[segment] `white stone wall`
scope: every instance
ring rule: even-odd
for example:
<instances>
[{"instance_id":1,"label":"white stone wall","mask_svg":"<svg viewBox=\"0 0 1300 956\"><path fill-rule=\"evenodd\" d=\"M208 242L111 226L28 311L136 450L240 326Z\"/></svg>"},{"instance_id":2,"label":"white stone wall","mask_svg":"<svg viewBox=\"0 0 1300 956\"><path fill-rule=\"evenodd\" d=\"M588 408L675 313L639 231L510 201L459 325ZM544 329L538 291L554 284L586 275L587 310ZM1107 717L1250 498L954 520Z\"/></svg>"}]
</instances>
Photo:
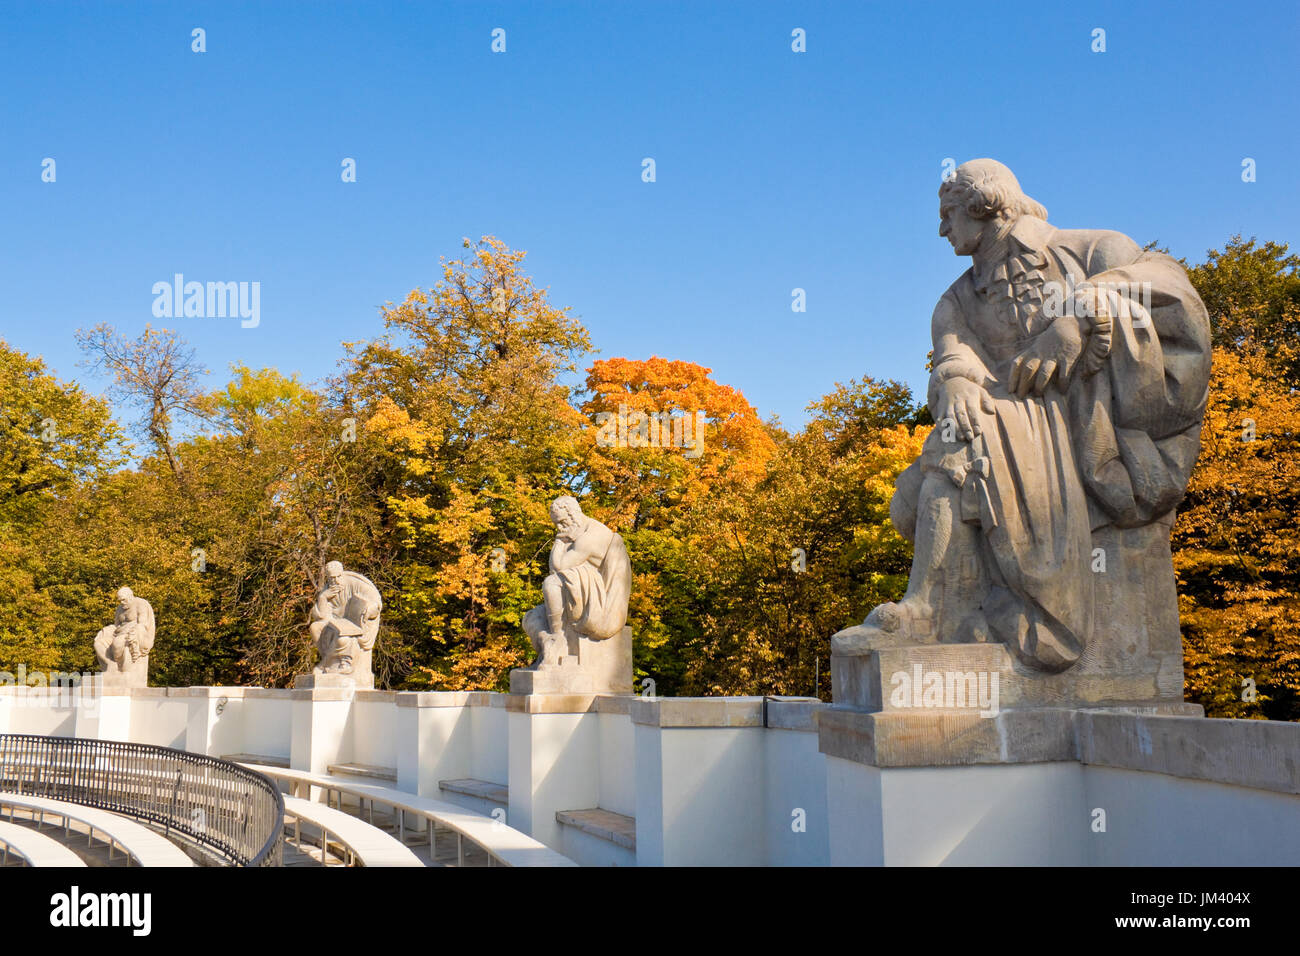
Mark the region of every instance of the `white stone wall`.
<instances>
[{"instance_id":1,"label":"white stone wall","mask_svg":"<svg viewBox=\"0 0 1300 956\"><path fill-rule=\"evenodd\" d=\"M503 806L493 799L439 790L438 781L467 780L508 787L507 823L582 863L599 865L1293 865L1300 856L1300 724L1083 713L1075 718L1073 759L913 767L895 739L886 766L876 766L877 751L855 744L855 727L828 719L818 733L823 704L772 698L686 699L565 697L227 688L147 689L76 701L45 689L0 687L0 732L72 735L153 743L217 755L245 753L289 761L296 768L324 772L330 764L350 762L397 770L398 786L487 814ZM596 809L618 814L635 833L636 850L556 819L557 812Z\"/></svg>"},{"instance_id":2,"label":"white stone wall","mask_svg":"<svg viewBox=\"0 0 1300 956\"><path fill-rule=\"evenodd\" d=\"M1106 810L1106 831L1087 833L1088 864L1110 866L1272 866L1294 867L1300 860L1300 796L1142 771L1087 767L1085 775L1086 807Z\"/></svg>"}]
</instances>

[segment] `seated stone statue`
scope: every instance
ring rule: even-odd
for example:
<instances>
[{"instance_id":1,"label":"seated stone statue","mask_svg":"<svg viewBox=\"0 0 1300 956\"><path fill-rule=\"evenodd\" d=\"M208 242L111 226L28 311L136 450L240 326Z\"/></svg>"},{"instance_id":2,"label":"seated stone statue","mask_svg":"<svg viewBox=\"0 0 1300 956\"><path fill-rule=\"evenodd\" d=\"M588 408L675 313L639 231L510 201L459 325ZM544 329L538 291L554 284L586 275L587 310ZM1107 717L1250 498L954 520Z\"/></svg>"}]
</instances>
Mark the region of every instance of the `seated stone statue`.
<instances>
[{"instance_id":1,"label":"seated stone statue","mask_svg":"<svg viewBox=\"0 0 1300 956\"><path fill-rule=\"evenodd\" d=\"M933 356L927 401L936 423L919 458L899 476L891 505L892 521L916 545L906 596L872 611L864 624L841 631L832 642L835 655L864 655L874 650L940 643L1002 642L1023 665L1040 672L1063 672L1087 657L1096 672L1147 677L1158 668L1163 691L1181 701L1181 648L1168 533L1198 454L1210 369L1210 332L1206 310L1180 263L1115 231L1054 228L1042 206L1024 194L1010 169L991 159L965 162L940 189L940 230L958 254L974 261L941 298L932 317Z\"/></svg>"},{"instance_id":2,"label":"seated stone statue","mask_svg":"<svg viewBox=\"0 0 1300 956\"><path fill-rule=\"evenodd\" d=\"M350 678L359 689L373 688L372 654L379 630L382 600L378 590L370 580L356 572L346 571L339 561L331 561L325 567L325 585L319 593L311 611L309 629L320 658L314 670L315 675L336 675Z\"/></svg>"},{"instance_id":3,"label":"seated stone statue","mask_svg":"<svg viewBox=\"0 0 1300 956\"><path fill-rule=\"evenodd\" d=\"M538 655L532 669L542 669L558 666L569 656L577 657L578 638L601 641L620 635L626 623L631 586L630 561L622 538L601 522L584 515L576 499L562 495L551 504L550 513L557 530L549 560L550 573L542 584L544 603L525 614L522 624Z\"/></svg>"},{"instance_id":4,"label":"seated stone statue","mask_svg":"<svg viewBox=\"0 0 1300 956\"><path fill-rule=\"evenodd\" d=\"M155 616L149 601L135 596L130 588L122 587L117 593L118 602L113 624L101 629L94 640L94 648L106 686L129 687L148 687L148 657L155 643Z\"/></svg>"}]
</instances>

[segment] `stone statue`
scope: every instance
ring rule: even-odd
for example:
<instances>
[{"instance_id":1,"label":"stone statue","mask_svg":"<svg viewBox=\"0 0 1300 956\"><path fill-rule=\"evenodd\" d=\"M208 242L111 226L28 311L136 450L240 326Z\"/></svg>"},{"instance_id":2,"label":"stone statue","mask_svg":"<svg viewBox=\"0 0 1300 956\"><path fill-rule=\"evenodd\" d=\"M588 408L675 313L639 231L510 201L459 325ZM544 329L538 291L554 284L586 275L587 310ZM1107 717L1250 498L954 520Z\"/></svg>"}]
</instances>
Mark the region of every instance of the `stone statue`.
<instances>
[{"instance_id":1,"label":"stone statue","mask_svg":"<svg viewBox=\"0 0 1300 956\"><path fill-rule=\"evenodd\" d=\"M155 617L152 607L145 599L135 596L129 587L122 587L117 593L118 604L114 616L114 623L101 629L94 640L94 648L102 673L102 682L105 687L148 687L148 657L155 643Z\"/></svg>"},{"instance_id":2,"label":"stone statue","mask_svg":"<svg viewBox=\"0 0 1300 956\"><path fill-rule=\"evenodd\" d=\"M538 655L529 669L512 671L512 691L518 693L566 692L623 693L631 690L631 635L626 623L631 586L631 566L623 539L604 524L585 515L576 499L562 495L551 504L550 513L557 530L549 560L550 572L542 583L543 603L525 614L522 624ZM532 677L552 671L548 679Z\"/></svg>"},{"instance_id":3,"label":"stone statue","mask_svg":"<svg viewBox=\"0 0 1300 956\"><path fill-rule=\"evenodd\" d=\"M382 600L378 590L370 580L356 572L346 571L339 561L330 561L325 568L325 585L319 593L311 611L309 629L320 658L314 670L313 677L331 676L340 679L326 683L350 683L360 689L373 689L372 654L380 625ZM297 683L300 687L305 682L300 677ZM315 681L307 681L314 686L319 684Z\"/></svg>"},{"instance_id":4,"label":"stone statue","mask_svg":"<svg viewBox=\"0 0 1300 956\"><path fill-rule=\"evenodd\" d=\"M1211 362L1208 314L1182 267L1168 255L1143 249L1118 231L1056 229L1006 166L987 158L963 163L940 189L940 234L973 263L942 295L932 317L933 355L927 401L936 424L919 458L899 476L891 505L892 522L916 546L906 595L874 609L864 623L835 635L832 654L845 658L885 648L1001 641L1022 667L1043 674L1062 673L1086 660L1089 674L1133 677L1123 689L1098 684L1085 694L1099 700L1181 700L1182 663L1169 534L1197 455Z\"/></svg>"}]
</instances>

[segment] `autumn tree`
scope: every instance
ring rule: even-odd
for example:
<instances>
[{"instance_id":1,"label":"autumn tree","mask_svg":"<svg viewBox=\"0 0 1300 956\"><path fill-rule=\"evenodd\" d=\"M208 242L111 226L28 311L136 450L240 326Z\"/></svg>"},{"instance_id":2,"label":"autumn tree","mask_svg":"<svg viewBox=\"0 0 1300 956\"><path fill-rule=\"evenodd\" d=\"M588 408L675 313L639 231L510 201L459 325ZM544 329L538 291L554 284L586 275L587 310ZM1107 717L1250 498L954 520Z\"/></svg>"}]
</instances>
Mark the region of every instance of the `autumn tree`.
<instances>
[{"instance_id":1,"label":"autumn tree","mask_svg":"<svg viewBox=\"0 0 1300 956\"><path fill-rule=\"evenodd\" d=\"M73 384L62 382L49 373L41 360L21 353L0 339L0 608L0 668L12 671L21 663L32 669L61 666L69 648L85 636L66 626L67 583L62 580L59 556L69 548L85 559L85 544L75 538L76 503L100 487L124 458L123 438L107 404Z\"/></svg>"},{"instance_id":2,"label":"autumn tree","mask_svg":"<svg viewBox=\"0 0 1300 956\"><path fill-rule=\"evenodd\" d=\"M587 374L583 442L585 507L624 536L635 575L628 615L636 636L635 653L638 677L653 676L658 691L670 693L682 683L686 665L683 647L699 639L708 604L695 568L698 557L694 535L698 511L709 500L729 500L760 481L777 450L776 431L766 425L740 391L712 379L710 369L690 362L653 357L645 360L618 358L595 361Z\"/></svg>"},{"instance_id":3,"label":"autumn tree","mask_svg":"<svg viewBox=\"0 0 1300 956\"><path fill-rule=\"evenodd\" d=\"M228 645L237 649L239 680L283 686L312 665L313 653L306 628L310 604L324 582L324 564L335 559L374 578L381 587L389 585L381 544L381 508L373 493L372 474L380 451L376 437L362 430L354 414L298 381L270 369L254 370L239 365L229 386L207 398L207 415L222 426L217 436L196 436L183 451L193 465L188 489L193 513L192 543L202 554L205 575L212 579ZM398 634L385 629L373 663L382 684L409 669Z\"/></svg>"},{"instance_id":4,"label":"autumn tree","mask_svg":"<svg viewBox=\"0 0 1300 956\"><path fill-rule=\"evenodd\" d=\"M1300 393L1296 389L1300 357L1294 338L1300 327L1300 261L1282 245L1236 239L1188 271L1209 310L1216 345L1200 455L1174 529L1173 542L1185 652L1186 695L1213 715L1300 720L1300 537L1295 520L1300 511Z\"/></svg>"},{"instance_id":5,"label":"autumn tree","mask_svg":"<svg viewBox=\"0 0 1300 956\"><path fill-rule=\"evenodd\" d=\"M128 339L105 322L89 330L78 330L76 340L86 357L84 363L89 369L102 371L110 377L108 397L141 412L138 427L167 462L173 474L179 477L182 466L173 452L177 419L202 419L204 415L200 380L208 372L196 359L194 351L174 331L148 326L136 339Z\"/></svg>"},{"instance_id":6,"label":"autumn tree","mask_svg":"<svg viewBox=\"0 0 1300 956\"><path fill-rule=\"evenodd\" d=\"M1245 240L1239 235L1232 238L1222 250L1210 250L1204 263L1189 266L1189 276L1210 313L1214 346L1232 350L1255 347L1272 356L1274 367L1284 373L1293 384L1300 381L1294 345L1300 341L1300 256L1289 253L1288 245L1271 242L1258 244L1255 238Z\"/></svg>"},{"instance_id":7,"label":"autumn tree","mask_svg":"<svg viewBox=\"0 0 1300 956\"><path fill-rule=\"evenodd\" d=\"M386 448L387 464L374 473L373 492L384 508L386 560L392 562L392 601L386 608L387 619L405 636L428 687L504 689L510 668L527 662L532 653L520 626L523 613L538 602L549 540L548 501L579 481L582 420L562 379L577 372L577 360L591 348L585 329L566 309L556 308L521 268L525 253L486 236L457 259L444 262L441 279L431 288L413 290L401 304L384 308L385 336L355 347L342 388L361 416L362 426Z\"/></svg>"},{"instance_id":8,"label":"autumn tree","mask_svg":"<svg viewBox=\"0 0 1300 956\"><path fill-rule=\"evenodd\" d=\"M691 572L705 597L700 640L681 648L686 673L681 692L693 694L781 694L830 696L829 637L837 630L861 620L874 604L902 596L906 583L912 548L889 523L889 505L896 476L916 458L929 427L917 423L922 413L904 384L867 379L842 385L808 408L812 418L801 433L783 438L762 480L741 494L710 499L693 517L692 549L698 555Z\"/></svg>"}]
</instances>

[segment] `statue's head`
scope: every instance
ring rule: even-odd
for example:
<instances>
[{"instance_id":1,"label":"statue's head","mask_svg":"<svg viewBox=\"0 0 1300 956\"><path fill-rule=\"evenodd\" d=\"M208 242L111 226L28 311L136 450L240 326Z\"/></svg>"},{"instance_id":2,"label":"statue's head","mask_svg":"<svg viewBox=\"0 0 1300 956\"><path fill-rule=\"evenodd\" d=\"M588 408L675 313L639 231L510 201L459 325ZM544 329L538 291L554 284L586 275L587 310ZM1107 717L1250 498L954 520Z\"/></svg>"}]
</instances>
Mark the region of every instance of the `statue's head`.
<instances>
[{"instance_id":1,"label":"statue's head","mask_svg":"<svg viewBox=\"0 0 1300 956\"><path fill-rule=\"evenodd\" d=\"M957 255L973 255L988 229L1004 234L1022 215L1047 220L1047 210L1024 193L1012 171L1001 163L991 159L974 159L958 166L952 179L943 183L939 190L941 226L938 233L949 240Z\"/></svg>"},{"instance_id":2,"label":"statue's head","mask_svg":"<svg viewBox=\"0 0 1300 956\"><path fill-rule=\"evenodd\" d=\"M133 591L128 587L122 587L117 592L116 596L120 606L125 607L131 602L134 597Z\"/></svg>"},{"instance_id":3,"label":"statue's head","mask_svg":"<svg viewBox=\"0 0 1300 956\"><path fill-rule=\"evenodd\" d=\"M558 536L571 541L575 539L585 526L585 517L576 498L566 495L554 500L550 507L550 515L557 529Z\"/></svg>"},{"instance_id":4,"label":"statue's head","mask_svg":"<svg viewBox=\"0 0 1300 956\"><path fill-rule=\"evenodd\" d=\"M325 572L326 582L331 586L337 583L341 579L344 572L344 568L340 561L329 561L325 567Z\"/></svg>"}]
</instances>

